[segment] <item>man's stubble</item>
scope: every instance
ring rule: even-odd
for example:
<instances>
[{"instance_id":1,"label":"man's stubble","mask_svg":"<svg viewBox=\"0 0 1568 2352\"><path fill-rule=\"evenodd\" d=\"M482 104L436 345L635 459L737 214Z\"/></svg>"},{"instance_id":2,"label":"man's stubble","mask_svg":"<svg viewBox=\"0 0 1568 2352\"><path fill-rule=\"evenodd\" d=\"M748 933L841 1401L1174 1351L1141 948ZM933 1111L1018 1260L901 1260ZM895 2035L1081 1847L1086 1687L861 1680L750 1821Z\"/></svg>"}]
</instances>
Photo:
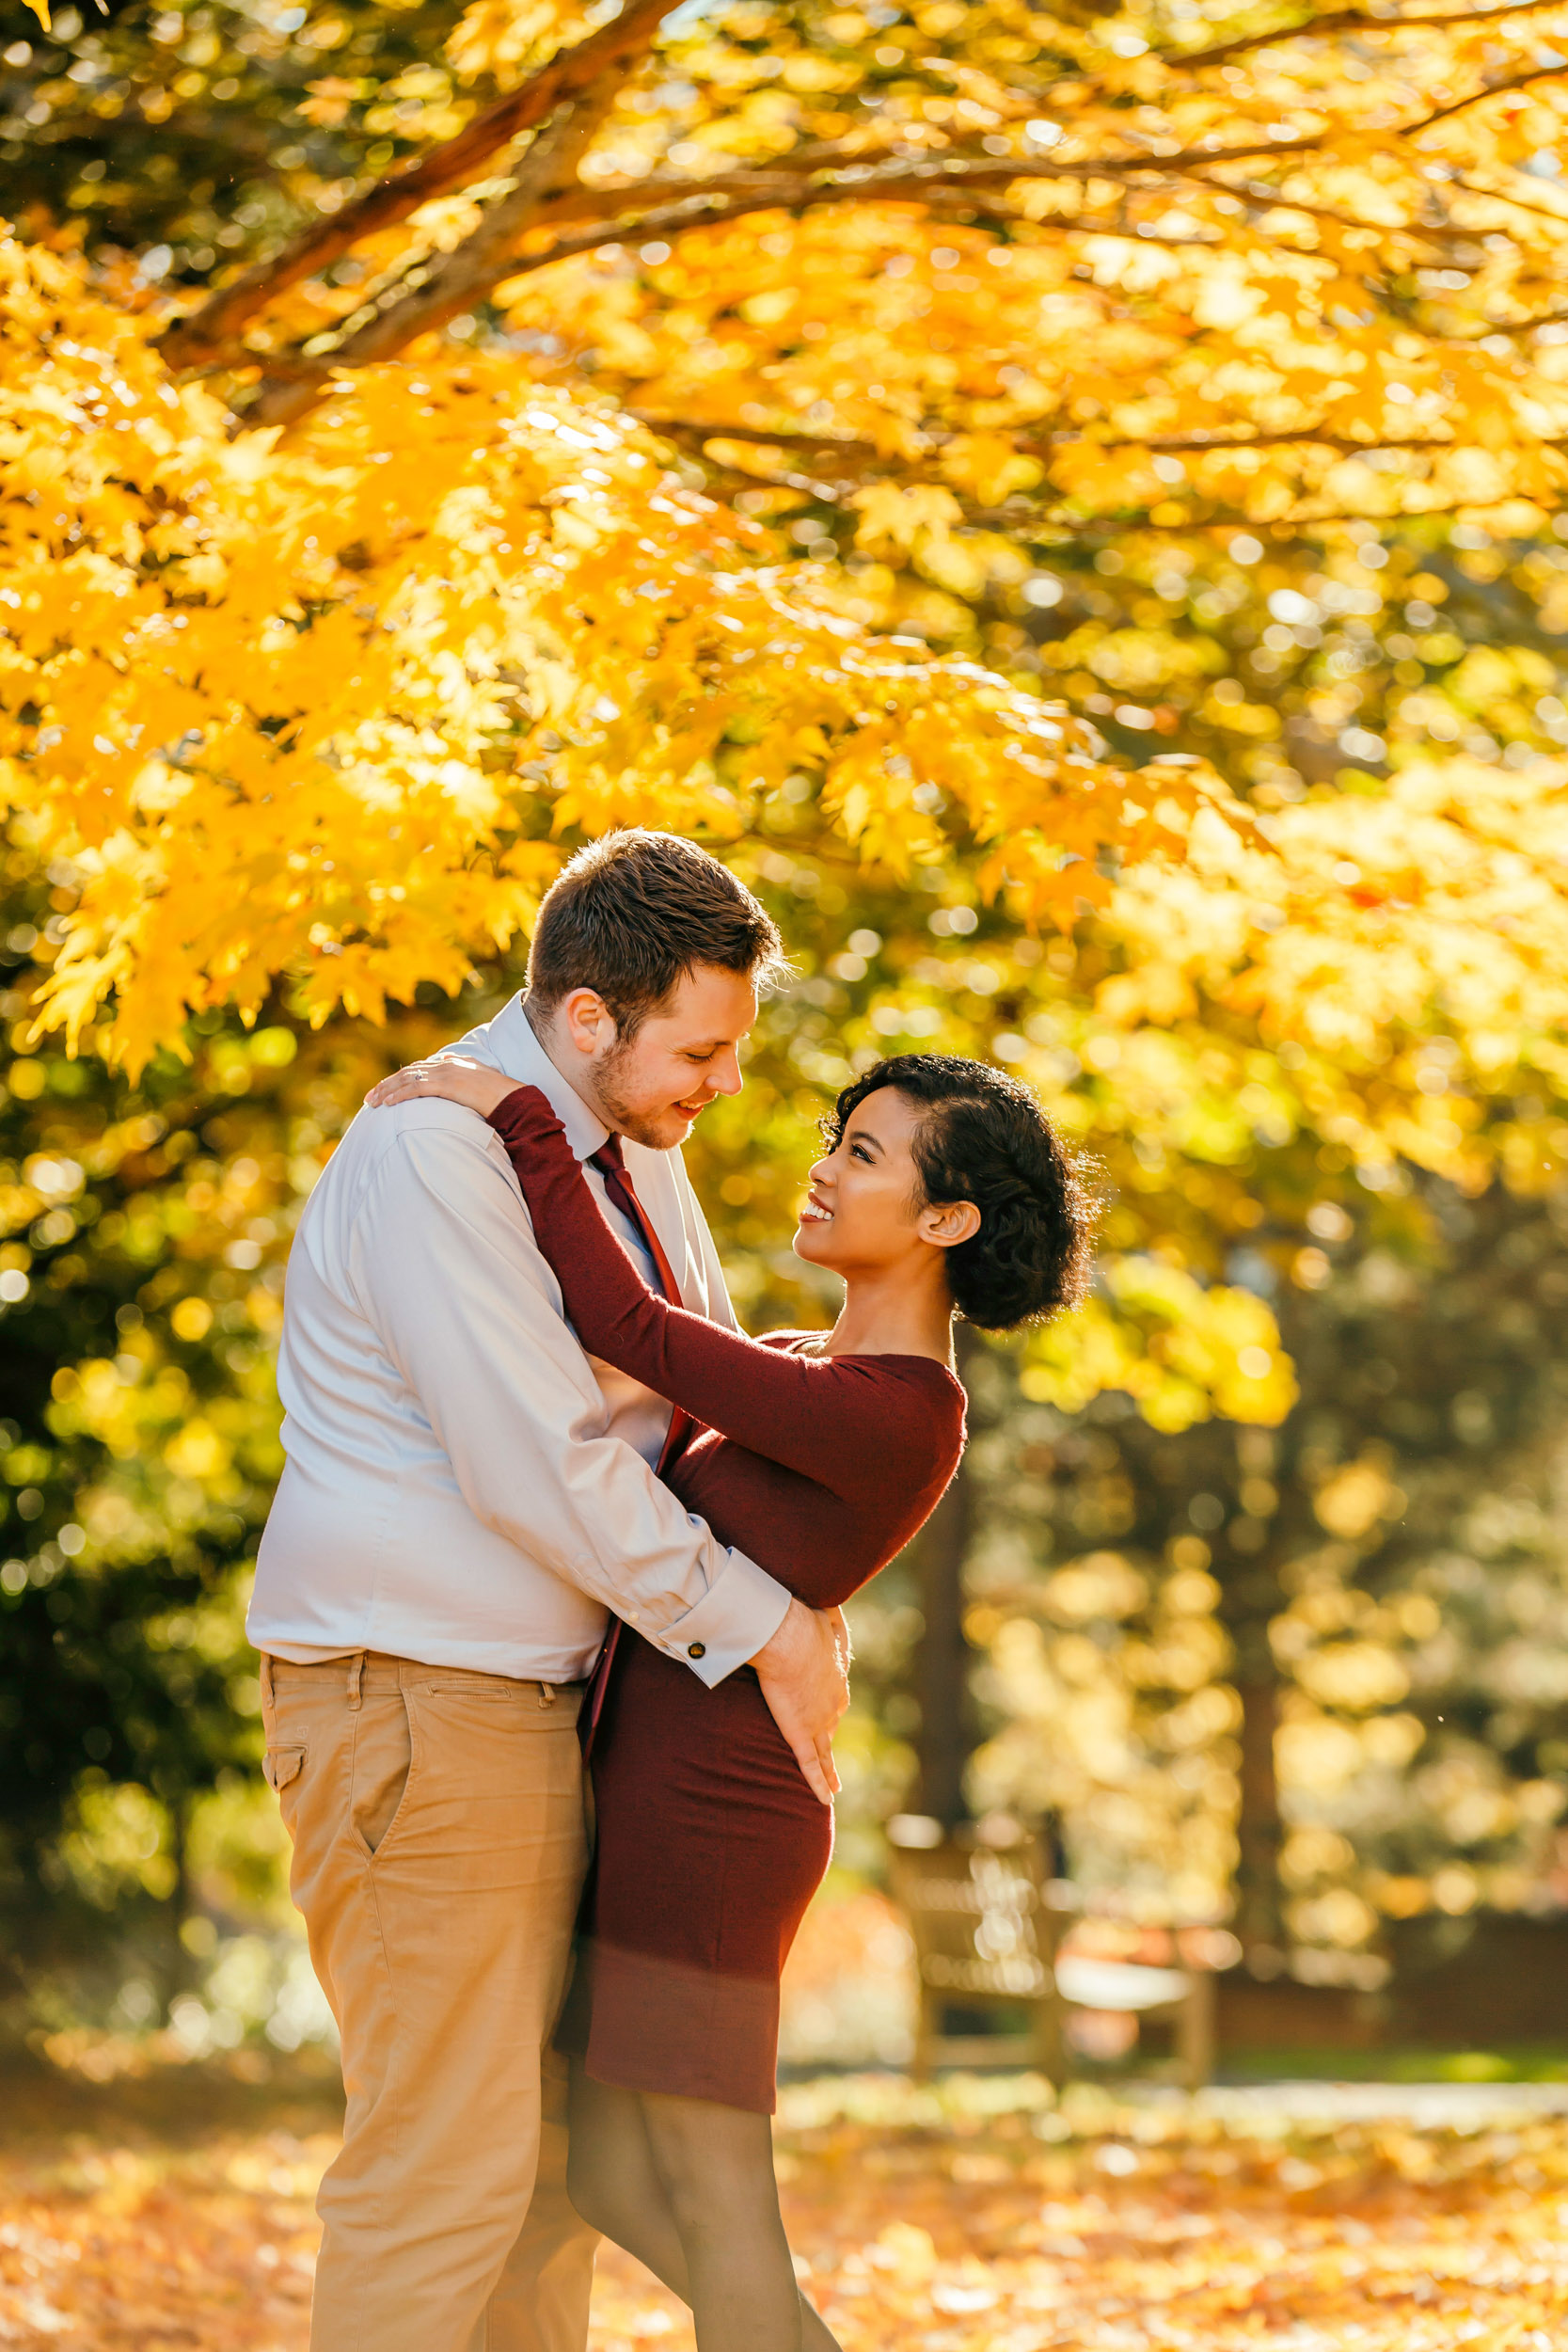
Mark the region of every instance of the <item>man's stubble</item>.
<instances>
[{"instance_id":1,"label":"man's stubble","mask_svg":"<svg viewBox=\"0 0 1568 2352\"><path fill-rule=\"evenodd\" d=\"M626 1089L627 1067L635 1051L635 1040L619 1040L592 1073L594 1105L606 1125L624 1137L659 1152L671 1148L656 1128L657 1116L636 1106Z\"/></svg>"}]
</instances>

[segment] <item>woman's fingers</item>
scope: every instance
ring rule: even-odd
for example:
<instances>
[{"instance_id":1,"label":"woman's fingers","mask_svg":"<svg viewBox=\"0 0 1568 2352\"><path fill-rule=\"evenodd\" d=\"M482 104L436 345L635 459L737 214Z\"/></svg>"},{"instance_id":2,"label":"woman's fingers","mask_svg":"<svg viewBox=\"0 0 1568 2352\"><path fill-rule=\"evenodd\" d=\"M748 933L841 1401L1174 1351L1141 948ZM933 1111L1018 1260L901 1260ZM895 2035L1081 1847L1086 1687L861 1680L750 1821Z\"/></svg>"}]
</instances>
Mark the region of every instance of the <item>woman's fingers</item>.
<instances>
[{"instance_id":1,"label":"woman's fingers","mask_svg":"<svg viewBox=\"0 0 1568 2352\"><path fill-rule=\"evenodd\" d=\"M379 1082L370 1089L365 1098L366 1104L373 1107L383 1107L422 1091L428 1091L426 1065L416 1063L395 1073Z\"/></svg>"},{"instance_id":2,"label":"woman's fingers","mask_svg":"<svg viewBox=\"0 0 1568 2352\"><path fill-rule=\"evenodd\" d=\"M364 1100L372 1106L379 1107L422 1093L450 1091L451 1078L459 1073L477 1072L482 1066L469 1060L453 1057L433 1058L414 1062L389 1074L370 1090Z\"/></svg>"},{"instance_id":3,"label":"woman's fingers","mask_svg":"<svg viewBox=\"0 0 1568 2352\"><path fill-rule=\"evenodd\" d=\"M364 1098L370 1107L386 1107L421 1097L453 1101L484 1115L515 1089L515 1082L488 1065L464 1057L441 1056L409 1065L379 1082Z\"/></svg>"},{"instance_id":4,"label":"woman's fingers","mask_svg":"<svg viewBox=\"0 0 1568 2352\"><path fill-rule=\"evenodd\" d=\"M832 1739L847 1701L847 1680L831 1619L792 1597L784 1616L768 1643L750 1661L756 1671L766 1703L811 1787L821 1802L828 1804L840 1786L832 1753Z\"/></svg>"},{"instance_id":5,"label":"woman's fingers","mask_svg":"<svg viewBox=\"0 0 1568 2352\"><path fill-rule=\"evenodd\" d=\"M804 1778L820 1803L830 1806L841 1785L832 1758L831 1747L820 1744L796 1745L791 1741L798 1763Z\"/></svg>"}]
</instances>

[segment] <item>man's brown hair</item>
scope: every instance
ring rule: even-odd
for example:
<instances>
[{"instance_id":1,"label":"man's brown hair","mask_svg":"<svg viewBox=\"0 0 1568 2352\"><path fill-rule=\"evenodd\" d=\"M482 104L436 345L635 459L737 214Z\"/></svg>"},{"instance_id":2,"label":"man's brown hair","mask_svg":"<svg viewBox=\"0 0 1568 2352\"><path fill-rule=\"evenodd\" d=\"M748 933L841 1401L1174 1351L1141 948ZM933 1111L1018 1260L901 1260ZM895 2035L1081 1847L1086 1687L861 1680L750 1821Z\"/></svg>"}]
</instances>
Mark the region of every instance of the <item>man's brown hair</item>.
<instances>
[{"instance_id":1,"label":"man's brown hair","mask_svg":"<svg viewBox=\"0 0 1568 2352\"><path fill-rule=\"evenodd\" d=\"M528 974L529 997L547 1013L577 987L591 988L605 1001L624 1044L695 967L706 964L752 977L759 988L785 969L779 931L762 906L717 858L680 836L635 828L613 832L575 853L543 900L531 946Z\"/></svg>"}]
</instances>

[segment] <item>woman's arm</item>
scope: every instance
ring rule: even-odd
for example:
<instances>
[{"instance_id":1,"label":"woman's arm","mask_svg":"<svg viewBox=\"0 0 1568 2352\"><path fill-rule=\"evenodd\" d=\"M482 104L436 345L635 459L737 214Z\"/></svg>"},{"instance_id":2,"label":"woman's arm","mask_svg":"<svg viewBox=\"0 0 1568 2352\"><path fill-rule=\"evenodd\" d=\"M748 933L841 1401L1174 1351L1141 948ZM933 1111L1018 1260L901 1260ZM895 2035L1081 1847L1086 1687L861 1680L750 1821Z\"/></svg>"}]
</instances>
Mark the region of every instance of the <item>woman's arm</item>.
<instances>
[{"instance_id":1,"label":"woman's arm","mask_svg":"<svg viewBox=\"0 0 1568 2352\"><path fill-rule=\"evenodd\" d=\"M561 1284L566 1311L584 1347L752 1451L843 1492L864 1485L868 1446L883 1450L889 1438L886 1390L871 1360L861 1359L803 1359L723 1328L650 1291L608 1227L550 1104L537 1089L516 1088L487 1115L506 1147L531 1213L536 1240Z\"/></svg>"}]
</instances>

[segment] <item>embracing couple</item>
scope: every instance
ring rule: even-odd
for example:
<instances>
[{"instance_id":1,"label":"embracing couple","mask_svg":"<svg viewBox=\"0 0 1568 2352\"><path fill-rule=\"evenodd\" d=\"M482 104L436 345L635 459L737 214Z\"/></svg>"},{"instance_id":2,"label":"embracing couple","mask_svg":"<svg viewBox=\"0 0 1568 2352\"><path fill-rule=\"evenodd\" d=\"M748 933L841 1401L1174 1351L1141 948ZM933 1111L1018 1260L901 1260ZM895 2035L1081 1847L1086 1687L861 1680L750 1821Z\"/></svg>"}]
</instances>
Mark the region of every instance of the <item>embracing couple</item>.
<instances>
[{"instance_id":1,"label":"embracing couple","mask_svg":"<svg viewBox=\"0 0 1568 2352\"><path fill-rule=\"evenodd\" d=\"M701 2352L828 2352L834 2339L800 2292L779 2212L770 2145L781 1965L832 1852L832 1731L847 1702L847 1646L838 1608L921 1527L952 1476L964 1444L964 1395L952 1369L953 1315L998 1329L1053 1311L1082 1285L1089 1223L1080 1184L1031 1094L984 1063L917 1054L878 1063L839 1097L793 1241L796 1255L842 1278L845 1301L832 1330L743 1335L677 1148L706 1104L741 1087L737 1052L783 956L769 916L721 864L676 836L625 831L578 854L543 902L524 993L450 1051L377 1087L312 1192L291 1253L280 1369L287 1465L263 1541L248 1629L261 1656L268 1769L293 1847L292 1886L342 2041L346 2139L323 2184L312 2352L583 2352L596 2235L625 2246L692 2309Z\"/></svg>"}]
</instances>

